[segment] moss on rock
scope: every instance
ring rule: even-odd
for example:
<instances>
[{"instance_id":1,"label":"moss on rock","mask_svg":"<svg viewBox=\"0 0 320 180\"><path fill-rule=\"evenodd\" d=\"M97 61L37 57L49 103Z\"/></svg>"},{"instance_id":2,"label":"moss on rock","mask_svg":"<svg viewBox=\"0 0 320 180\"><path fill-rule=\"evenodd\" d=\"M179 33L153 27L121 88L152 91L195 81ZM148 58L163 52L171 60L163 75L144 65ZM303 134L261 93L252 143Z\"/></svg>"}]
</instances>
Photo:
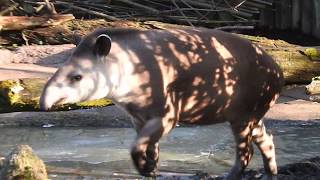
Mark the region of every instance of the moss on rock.
<instances>
[{"instance_id":1,"label":"moss on rock","mask_svg":"<svg viewBox=\"0 0 320 180\"><path fill-rule=\"evenodd\" d=\"M35 78L37 79L24 79L12 80L0 81L0 113L10 112L25 111L39 111L39 101L42 90L47 80L48 79L41 79ZM101 99L73 104L67 104L55 107L54 106L54 110L63 110L78 109L85 108L100 107L107 106L113 103L108 99Z\"/></svg>"},{"instance_id":2,"label":"moss on rock","mask_svg":"<svg viewBox=\"0 0 320 180\"><path fill-rule=\"evenodd\" d=\"M304 51L305 54L313 60L318 60L319 57L320 59L320 52L317 52L319 51L315 48L311 47L312 48L306 48Z\"/></svg>"}]
</instances>

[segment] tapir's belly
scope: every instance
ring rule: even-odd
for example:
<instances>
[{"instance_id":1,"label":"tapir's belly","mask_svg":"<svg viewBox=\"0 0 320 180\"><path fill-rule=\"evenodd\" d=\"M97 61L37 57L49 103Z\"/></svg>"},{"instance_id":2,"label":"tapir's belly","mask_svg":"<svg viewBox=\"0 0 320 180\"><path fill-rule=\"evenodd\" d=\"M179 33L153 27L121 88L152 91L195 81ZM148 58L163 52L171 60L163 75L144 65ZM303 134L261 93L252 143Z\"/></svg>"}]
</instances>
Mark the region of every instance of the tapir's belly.
<instances>
[{"instance_id":1,"label":"tapir's belly","mask_svg":"<svg viewBox=\"0 0 320 180\"><path fill-rule=\"evenodd\" d=\"M270 102L274 99L276 94L280 92L280 82L276 76L261 72L256 76L251 76L252 79L245 79L251 75L234 75L233 77L239 77L236 82L235 80L221 79L217 81L206 81L206 79L214 79L214 76L203 77L202 82L194 83L194 80L183 80L175 82L169 85L167 89L167 103L169 103L169 112L166 114L173 114L176 121L188 123L205 124L219 123L226 121L231 121L246 120L250 118L260 119L270 107Z\"/></svg>"},{"instance_id":2,"label":"tapir's belly","mask_svg":"<svg viewBox=\"0 0 320 180\"><path fill-rule=\"evenodd\" d=\"M208 93L196 95L185 97L180 99L178 105L173 105L173 111L178 113L175 118L177 118L176 121L185 122L183 123L209 124L223 122L228 120L228 116L232 113L232 110L236 105L230 97L225 95L214 95L216 96L204 95Z\"/></svg>"}]
</instances>

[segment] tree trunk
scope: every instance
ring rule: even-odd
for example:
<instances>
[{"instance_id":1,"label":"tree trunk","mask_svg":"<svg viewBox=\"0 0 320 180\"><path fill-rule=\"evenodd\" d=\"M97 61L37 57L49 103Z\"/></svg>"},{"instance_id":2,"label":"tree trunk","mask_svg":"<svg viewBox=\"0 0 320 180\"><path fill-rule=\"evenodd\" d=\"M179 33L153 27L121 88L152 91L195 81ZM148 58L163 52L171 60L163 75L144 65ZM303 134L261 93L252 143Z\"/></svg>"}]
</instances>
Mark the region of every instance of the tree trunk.
<instances>
[{"instance_id":1,"label":"tree trunk","mask_svg":"<svg viewBox=\"0 0 320 180\"><path fill-rule=\"evenodd\" d=\"M307 83L311 82L312 78L320 75L320 47L304 47L291 44L281 40L272 40L262 37L257 37L244 35L240 35L243 37L248 39L261 47L269 54L273 57L276 62L281 68L283 71L286 83Z\"/></svg>"},{"instance_id":2,"label":"tree trunk","mask_svg":"<svg viewBox=\"0 0 320 180\"><path fill-rule=\"evenodd\" d=\"M65 14L63 15L54 15L46 17L42 16L43 17L36 17L16 16L0 16L0 31L3 30L19 30L28 29L36 27L40 27L56 25L60 24L66 21L68 21L74 19L74 16L71 14Z\"/></svg>"}]
</instances>

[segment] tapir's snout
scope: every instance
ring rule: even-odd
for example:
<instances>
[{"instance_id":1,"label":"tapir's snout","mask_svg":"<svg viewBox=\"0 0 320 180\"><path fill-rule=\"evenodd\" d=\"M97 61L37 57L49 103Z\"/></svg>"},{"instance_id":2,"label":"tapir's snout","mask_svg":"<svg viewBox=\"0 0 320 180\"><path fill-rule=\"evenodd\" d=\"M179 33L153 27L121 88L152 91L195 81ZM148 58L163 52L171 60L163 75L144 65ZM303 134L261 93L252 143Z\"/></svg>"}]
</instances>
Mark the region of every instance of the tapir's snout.
<instances>
[{"instance_id":1,"label":"tapir's snout","mask_svg":"<svg viewBox=\"0 0 320 180\"><path fill-rule=\"evenodd\" d=\"M53 105L57 104L61 104L65 99L60 93L62 91L55 90L57 89L53 87L47 88L49 87L45 87L40 98L40 103L39 101L40 106L40 110L43 111L47 111L51 109Z\"/></svg>"},{"instance_id":2,"label":"tapir's snout","mask_svg":"<svg viewBox=\"0 0 320 180\"><path fill-rule=\"evenodd\" d=\"M40 98L40 110L42 111L46 111L51 110L49 109L53 106L48 104L48 102L47 104L43 98Z\"/></svg>"}]
</instances>

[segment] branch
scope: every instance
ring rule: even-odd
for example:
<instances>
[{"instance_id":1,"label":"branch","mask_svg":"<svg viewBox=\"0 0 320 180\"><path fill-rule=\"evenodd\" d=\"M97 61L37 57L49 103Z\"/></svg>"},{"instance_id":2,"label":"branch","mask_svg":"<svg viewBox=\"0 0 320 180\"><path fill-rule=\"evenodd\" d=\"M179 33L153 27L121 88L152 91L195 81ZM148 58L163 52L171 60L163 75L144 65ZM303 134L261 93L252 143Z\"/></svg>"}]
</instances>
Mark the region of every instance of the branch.
<instances>
[{"instance_id":1,"label":"branch","mask_svg":"<svg viewBox=\"0 0 320 180\"><path fill-rule=\"evenodd\" d=\"M82 11L90 14L104 18L112 21L116 21L121 20L117 18L103 13L91 10L76 6L70 3L58 1L57 0L56 4L62 5L70 8Z\"/></svg>"},{"instance_id":2,"label":"branch","mask_svg":"<svg viewBox=\"0 0 320 180\"><path fill-rule=\"evenodd\" d=\"M179 7L176 3L175 0L171 0L172 2L176 7L180 13L185 19L188 24L192 27L195 27L193 25L186 16L183 12L184 11L181 11Z\"/></svg>"},{"instance_id":3,"label":"branch","mask_svg":"<svg viewBox=\"0 0 320 180\"><path fill-rule=\"evenodd\" d=\"M156 9L143 5L138 3L127 0L115 0L135 7L137 7L141 9L143 9L151 13L155 14L159 14L160 12Z\"/></svg>"},{"instance_id":4,"label":"branch","mask_svg":"<svg viewBox=\"0 0 320 180\"><path fill-rule=\"evenodd\" d=\"M36 27L43 27L48 26L57 25L70 20L74 19L74 16L71 14L67 14L63 15L56 15L45 17L36 17L16 16L0 16L0 31L5 30L19 30L28 29Z\"/></svg>"}]
</instances>

